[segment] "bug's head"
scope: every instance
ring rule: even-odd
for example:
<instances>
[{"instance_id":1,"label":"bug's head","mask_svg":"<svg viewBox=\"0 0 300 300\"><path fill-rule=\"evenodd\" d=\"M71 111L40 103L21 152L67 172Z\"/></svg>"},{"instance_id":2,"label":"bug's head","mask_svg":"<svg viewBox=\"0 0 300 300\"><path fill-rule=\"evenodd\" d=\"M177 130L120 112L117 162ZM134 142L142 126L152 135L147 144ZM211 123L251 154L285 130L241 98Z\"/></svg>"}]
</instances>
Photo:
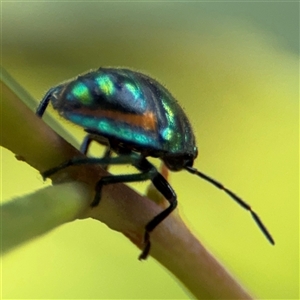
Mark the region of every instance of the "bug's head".
<instances>
[{"instance_id":1,"label":"bug's head","mask_svg":"<svg viewBox=\"0 0 300 300\"><path fill-rule=\"evenodd\" d=\"M177 155L168 155L163 158L163 160L166 166L172 171L179 171L185 168L186 167L192 167L195 159L197 157L198 153L197 147L194 147L193 151L192 153L188 153Z\"/></svg>"}]
</instances>

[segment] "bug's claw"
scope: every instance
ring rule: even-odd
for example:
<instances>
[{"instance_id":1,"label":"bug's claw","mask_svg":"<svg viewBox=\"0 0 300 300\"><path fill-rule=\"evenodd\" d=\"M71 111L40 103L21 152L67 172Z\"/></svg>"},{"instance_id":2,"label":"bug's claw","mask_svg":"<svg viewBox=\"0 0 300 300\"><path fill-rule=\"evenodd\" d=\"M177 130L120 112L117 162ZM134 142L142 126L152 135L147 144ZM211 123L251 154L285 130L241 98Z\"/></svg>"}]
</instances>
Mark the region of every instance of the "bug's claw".
<instances>
[{"instance_id":1,"label":"bug's claw","mask_svg":"<svg viewBox=\"0 0 300 300\"><path fill-rule=\"evenodd\" d=\"M143 250L141 254L139 256L139 260L143 260L147 259L148 255L150 251L151 245L150 240L150 236L148 231L145 231L143 244L145 245Z\"/></svg>"},{"instance_id":2,"label":"bug's claw","mask_svg":"<svg viewBox=\"0 0 300 300\"><path fill-rule=\"evenodd\" d=\"M148 241L144 248L142 252L139 256L139 260L146 260L148 256L151 246L151 245L150 241Z\"/></svg>"}]
</instances>

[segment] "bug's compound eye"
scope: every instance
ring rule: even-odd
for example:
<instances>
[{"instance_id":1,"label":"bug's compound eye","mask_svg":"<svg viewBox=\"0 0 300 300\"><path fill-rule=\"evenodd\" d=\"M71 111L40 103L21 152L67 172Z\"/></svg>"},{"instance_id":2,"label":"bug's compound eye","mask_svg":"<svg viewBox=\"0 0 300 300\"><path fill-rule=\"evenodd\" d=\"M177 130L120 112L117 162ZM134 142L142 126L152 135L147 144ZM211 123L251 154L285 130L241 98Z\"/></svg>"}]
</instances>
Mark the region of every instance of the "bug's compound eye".
<instances>
[{"instance_id":1,"label":"bug's compound eye","mask_svg":"<svg viewBox=\"0 0 300 300\"><path fill-rule=\"evenodd\" d=\"M198 149L195 145L194 150L193 160L197 158L198 154Z\"/></svg>"}]
</instances>

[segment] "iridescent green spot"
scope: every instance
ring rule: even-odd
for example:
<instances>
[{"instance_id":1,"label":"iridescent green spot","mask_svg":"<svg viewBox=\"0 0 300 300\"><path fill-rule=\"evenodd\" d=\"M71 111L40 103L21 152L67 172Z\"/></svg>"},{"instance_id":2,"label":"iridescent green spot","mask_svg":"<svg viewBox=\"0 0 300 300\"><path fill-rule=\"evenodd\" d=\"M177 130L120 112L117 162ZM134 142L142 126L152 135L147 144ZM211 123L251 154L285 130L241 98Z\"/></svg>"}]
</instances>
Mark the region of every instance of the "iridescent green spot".
<instances>
[{"instance_id":1,"label":"iridescent green spot","mask_svg":"<svg viewBox=\"0 0 300 300\"><path fill-rule=\"evenodd\" d=\"M162 97L162 104L164 108L166 115L168 125L161 133L163 138L169 143L170 143L169 151L171 152L175 152L181 149L182 145L182 137L180 131L177 130L178 126L176 116L174 112L176 112L176 110L171 106L173 105L169 103L164 99Z\"/></svg>"},{"instance_id":2,"label":"iridescent green spot","mask_svg":"<svg viewBox=\"0 0 300 300\"><path fill-rule=\"evenodd\" d=\"M168 128L167 128L163 130L162 135L165 140L171 140L173 133L173 131Z\"/></svg>"},{"instance_id":3,"label":"iridescent green spot","mask_svg":"<svg viewBox=\"0 0 300 300\"><path fill-rule=\"evenodd\" d=\"M162 101L163 106L167 113L167 118L169 122L169 123L173 123L174 121L174 112L170 106L166 103L166 100L165 102L163 98Z\"/></svg>"},{"instance_id":4,"label":"iridescent green spot","mask_svg":"<svg viewBox=\"0 0 300 300\"><path fill-rule=\"evenodd\" d=\"M107 96L113 94L114 90L114 86L113 83L109 77L110 76L101 75L103 76L96 77L96 79L95 79L98 85L100 90Z\"/></svg>"},{"instance_id":5,"label":"iridescent green spot","mask_svg":"<svg viewBox=\"0 0 300 300\"><path fill-rule=\"evenodd\" d=\"M163 101L162 102L163 106L166 112L166 117L168 122L168 126L162 131L162 135L165 140L167 141L171 141L171 140L174 136L174 114L171 108Z\"/></svg>"},{"instance_id":6,"label":"iridescent green spot","mask_svg":"<svg viewBox=\"0 0 300 300\"><path fill-rule=\"evenodd\" d=\"M81 103L86 105L92 103L92 97L87 86L83 83L79 82L74 87L73 86L72 93Z\"/></svg>"},{"instance_id":7,"label":"iridescent green spot","mask_svg":"<svg viewBox=\"0 0 300 300\"><path fill-rule=\"evenodd\" d=\"M166 117L168 122L168 126L167 129L170 129L164 135L164 136L168 136L169 138L170 139L174 133L175 125L175 117L173 109L168 104L163 98L162 100L162 104L166 112Z\"/></svg>"},{"instance_id":8,"label":"iridescent green spot","mask_svg":"<svg viewBox=\"0 0 300 300\"><path fill-rule=\"evenodd\" d=\"M140 94L140 89L132 84L130 83L126 83L125 85L127 89L131 92L134 97L135 100L139 98L141 93Z\"/></svg>"}]
</instances>

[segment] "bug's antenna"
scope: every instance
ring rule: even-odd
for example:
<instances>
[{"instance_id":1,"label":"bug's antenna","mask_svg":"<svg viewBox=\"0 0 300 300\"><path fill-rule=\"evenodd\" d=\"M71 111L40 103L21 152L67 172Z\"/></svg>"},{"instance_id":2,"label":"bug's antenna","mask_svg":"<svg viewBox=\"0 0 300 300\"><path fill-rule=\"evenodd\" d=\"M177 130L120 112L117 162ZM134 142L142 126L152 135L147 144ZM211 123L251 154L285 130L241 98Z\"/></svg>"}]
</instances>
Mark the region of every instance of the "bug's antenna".
<instances>
[{"instance_id":1,"label":"bug's antenna","mask_svg":"<svg viewBox=\"0 0 300 300\"><path fill-rule=\"evenodd\" d=\"M260 229L268 240L274 246L275 242L263 223L262 222L258 216L251 208L251 207L238 196L234 193L228 189L219 182L215 180L201 172L194 168L186 165L185 169L189 172L196 175L209 182L226 193L233 199L242 207L250 212L253 218Z\"/></svg>"}]
</instances>

